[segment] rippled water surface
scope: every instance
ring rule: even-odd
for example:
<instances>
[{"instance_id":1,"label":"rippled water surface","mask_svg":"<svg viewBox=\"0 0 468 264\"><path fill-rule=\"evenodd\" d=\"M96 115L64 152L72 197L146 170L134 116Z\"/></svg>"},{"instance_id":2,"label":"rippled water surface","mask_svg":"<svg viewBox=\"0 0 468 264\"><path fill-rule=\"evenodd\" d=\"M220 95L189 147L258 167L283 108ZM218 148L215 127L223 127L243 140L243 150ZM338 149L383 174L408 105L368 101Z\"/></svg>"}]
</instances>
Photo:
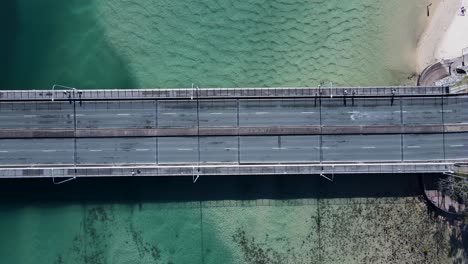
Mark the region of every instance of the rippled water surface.
<instances>
[{"instance_id":1,"label":"rippled water surface","mask_svg":"<svg viewBox=\"0 0 468 264\"><path fill-rule=\"evenodd\" d=\"M203 178L194 184L188 179L136 179L78 180L55 186L49 180L0 181L0 263L24 264L35 263L89 263L162 263L166 264L205 263L273 263L390 263L415 262L444 263L451 252L447 227L430 218L423 203L416 198L418 194L417 179L404 176L389 179L381 175L376 178L336 178L334 183L315 177L235 177ZM214 0L175 1L163 0L40 0L11 0L1 4L3 38L0 44L3 59L1 89L48 89L55 83L84 88L188 87L193 83L203 87L315 86L320 83L338 85L391 85L412 82L409 78L414 72L413 54L426 10L427 0L322 0L252 0L248 1Z\"/></svg>"},{"instance_id":2,"label":"rippled water surface","mask_svg":"<svg viewBox=\"0 0 468 264\"><path fill-rule=\"evenodd\" d=\"M6 53L8 78L4 78L2 86L11 89L49 88L54 82L82 88L190 87L193 82L202 87L315 86L323 82L335 85L393 85L407 82L414 71L413 54L428 0L407 1L399 0L354 0L348 1L330 0L326 1L308 0L257 0L253 1L207 0L184 1L146 0L134 1L114 0L106 1L74 0L18 1L5 4L4 19L10 34L3 44Z\"/></svg>"}]
</instances>

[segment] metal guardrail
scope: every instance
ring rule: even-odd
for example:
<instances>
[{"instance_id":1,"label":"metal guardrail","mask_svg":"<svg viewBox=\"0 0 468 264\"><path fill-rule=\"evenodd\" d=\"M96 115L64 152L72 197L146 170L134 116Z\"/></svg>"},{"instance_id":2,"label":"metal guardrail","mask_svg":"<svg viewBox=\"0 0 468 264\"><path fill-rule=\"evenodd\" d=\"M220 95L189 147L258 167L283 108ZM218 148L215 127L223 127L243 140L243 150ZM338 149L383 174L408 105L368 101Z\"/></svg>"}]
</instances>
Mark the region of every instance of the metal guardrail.
<instances>
[{"instance_id":1,"label":"metal guardrail","mask_svg":"<svg viewBox=\"0 0 468 264\"><path fill-rule=\"evenodd\" d=\"M318 125L308 127L313 133L308 133L319 135L319 146L316 151L320 158L316 161L326 162L330 161L323 158L323 139L328 135L342 134L346 135L355 134L359 135L377 133L384 134L388 133L401 135L392 146L399 146L401 159L394 159L403 162L412 162L404 158L407 156L403 144L405 138L404 133L416 134L421 133L439 133L443 135L436 141L431 141L432 144L436 143L441 145L445 158L446 144L445 139L451 134L466 131L466 126L445 123L448 114L445 110L446 102L442 98L436 97L427 99L422 99L431 102L431 109L437 112L440 117L439 122L441 123L431 125L425 128L414 124L409 124L405 123L405 110L406 104L404 100L395 100L395 106L399 114L395 115L396 121L400 124L395 126L399 130L389 130L389 127L372 127L376 131L364 130L364 127L360 126L353 130L349 127L343 126L328 126L324 122L325 118L317 118ZM112 137L116 136L125 137L151 137L174 136L193 136L191 137L220 135L213 132L207 133L212 128L206 129L197 127L200 123L200 105L195 106L193 103L192 113L198 112L190 126L178 130L184 132L177 135L174 128L164 128L169 130L164 135L159 133L151 134L148 132L163 131L155 129L137 129L131 133L127 133L134 130L125 130L118 134L112 134L114 130L110 129L106 135L103 130L101 137ZM71 104L65 103L58 103L66 106L68 110L66 113L70 117L70 127L61 131L57 129L49 129L50 134L49 138L66 138L95 137L99 134L93 134L85 129L84 130L77 127L77 112L75 108L79 107L78 101ZM20 130L16 131L7 129L0 132L0 137L7 138L41 138L45 137L45 132L40 130L24 129L24 134ZM240 141L242 136L242 130L246 134L254 132L252 127L241 127L240 116L237 114L237 122L233 122L232 127L222 129L231 131L227 136L237 137L238 149L236 160L240 160L241 153ZM291 130L297 130L297 127L281 127L273 129L266 127L259 127L255 135L290 135L295 134ZM157 121L154 126L159 128L158 103L160 103L155 101L151 112L153 116L150 118ZM78 166L77 159L80 140L73 140L73 156L74 164ZM320 101L327 102L327 105L334 102L342 104L343 100L328 99L318 100L317 108L319 113L321 113L322 105ZM239 102L243 99L237 99L233 113L239 113ZM154 148L158 154L158 147L158 138L154 142ZM198 140L194 151L202 149ZM201 159L199 151L194 157L197 160ZM157 163L160 157L156 155L155 162ZM409 99L408 105L412 103L413 99ZM467 96L460 97L465 101ZM386 104L392 103L389 98ZM0 106L10 104L4 102ZM304 131L299 135L306 135ZM345 168L340 172L347 172ZM437 102L438 108L433 104ZM315 99L311 99L312 105ZM307 162L313 162L311 159Z\"/></svg>"},{"instance_id":2,"label":"metal guardrail","mask_svg":"<svg viewBox=\"0 0 468 264\"><path fill-rule=\"evenodd\" d=\"M408 95L441 95L450 93L448 87L438 86L400 86L378 87L294 87L286 88L282 87L270 88L203 88L197 89L193 88L159 89L143 89L121 90L79 90L74 88L60 89L60 85L57 89L51 90L22 90L0 91L0 101L7 101L16 100L20 101L49 100L66 100L70 99L87 100L103 99L110 100L158 99L183 98L215 98L236 97L240 98L245 97L286 97L325 96L329 97L346 95L351 96L377 96Z\"/></svg>"},{"instance_id":3,"label":"metal guardrail","mask_svg":"<svg viewBox=\"0 0 468 264\"><path fill-rule=\"evenodd\" d=\"M417 173L437 173L451 171L454 163L448 162L434 163L391 163L369 164L288 164L239 165L229 165L175 166L138 166L134 167L130 166L120 167L116 166L100 167L80 167L34 168L29 167L21 168L0 168L0 178L39 178L84 177L134 177L157 176L206 176L229 175L277 175L281 174L296 175L306 174L315 175L356 174Z\"/></svg>"},{"instance_id":4,"label":"metal guardrail","mask_svg":"<svg viewBox=\"0 0 468 264\"><path fill-rule=\"evenodd\" d=\"M75 166L67 168L18 168L0 169L0 178L49 177L94 177L117 176L181 176L204 175L251 175L290 174L318 174L329 173L333 174L380 173L408 173L439 172L448 171L452 163L430 163L423 164L399 163L397 164L365 164L323 165L311 164L302 165L298 164L292 165L269 165L261 166L257 165L193 166L159 166L155 165L148 167L116 167L112 166L99 168ZM80 99L84 100L96 98L109 99L121 99L128 100L145 98L162 100L166 98L215 97L238 96L247 98L252 96L275 97L297 97L321 95L331 97L339 95L352 95L354 91L359 91L353 94L384 95L408 95L415 94L438 95L449 93L447 87L365 87L315 88L299 87L297 88L240 88L186 89L134 90L97 90L81 91L77 90L33 91L14 91L0 92L0 101L19 100L31 101L38 100L72 100ZM442 124L444 124L443 118L444 112L441 108ZM404 115L402 110L400 118ZM76 107L75 102L72 107ZM76 134L76 124L74 130ZM397 103L402 104L401 100Z\"/></svg>"}]
</instances>

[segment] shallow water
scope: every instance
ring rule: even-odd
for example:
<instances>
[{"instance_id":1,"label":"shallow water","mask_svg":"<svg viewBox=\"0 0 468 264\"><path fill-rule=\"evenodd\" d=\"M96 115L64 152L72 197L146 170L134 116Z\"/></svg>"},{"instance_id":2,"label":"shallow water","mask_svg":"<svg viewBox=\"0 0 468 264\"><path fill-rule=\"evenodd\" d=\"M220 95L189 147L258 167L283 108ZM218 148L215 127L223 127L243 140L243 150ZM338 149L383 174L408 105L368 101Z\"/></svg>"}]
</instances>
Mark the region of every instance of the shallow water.
<instances>
[{"instance_id":1,"label":"shallow water","mask_svg":"<svg viewBox=\"0 0 468 264\"><path fill-rule=\"evenodd\" d=\"M425 18L425 5L428 0L410 1L395 0L325 1L300 0L248 1L213 0L179 1L148 0L132 1L115 0L107 1L78 0L62 1L54 0L38 1L17 0L8 2L2 10L6 35L1 47L7 59L1 86L5 89L48 89L55 83L82 88L190 87L192 83L205 87L315 86L321 83L328 85L393 85L410 82L407 77L414 74L414 49Z\"/></svg>"},{"instance_id":2,"label":"shallow water","mask_svg":"<svg viewBox=\"0 0 468 264\"><path fill-rule=\"evenodd\" d=\"M374 178L337 178L333 185L319 177L239 177L203 178L194 185L190 179L107 179L79 180L56 186L46 180L0 181L0 263L6 263L315 263L342 263L423 261L420 253L428 248L431 263L445 262L449 245L446 228L431 220L421 202L415 198L418 194L417 178L402 176ZM1 87L5 89L48 89L55 83L84 88L190 87L192 83L205 87L292 86L336 85L392 85L406 83L414 71L413 54L424 17L426 1L381 0L323 1L228 1L70 0L12 1L2 4L1 14L4 36L0 44L6 63L2 64Z\"/></svg>"},{"instance_id":3,"label":"shallow water","mask_svg":"<svg viewBox=\"0 0 468 264\"><path fill-rule=\"evenodd\" d=\"M400 175L336 176L332 183L317 176L296 176L202 177L195 185L188 178L92 179L81 179L55 186L50 180L2 180L0 187L0 259L2 263L236 263L394 263L426 261L430 263L447 263L450 253L455 255L462 250L463 244L454 244L447 225L432 218L428 213L425 204L416 198L420 191L417 176Z\"/></svg>"}]
</instances>

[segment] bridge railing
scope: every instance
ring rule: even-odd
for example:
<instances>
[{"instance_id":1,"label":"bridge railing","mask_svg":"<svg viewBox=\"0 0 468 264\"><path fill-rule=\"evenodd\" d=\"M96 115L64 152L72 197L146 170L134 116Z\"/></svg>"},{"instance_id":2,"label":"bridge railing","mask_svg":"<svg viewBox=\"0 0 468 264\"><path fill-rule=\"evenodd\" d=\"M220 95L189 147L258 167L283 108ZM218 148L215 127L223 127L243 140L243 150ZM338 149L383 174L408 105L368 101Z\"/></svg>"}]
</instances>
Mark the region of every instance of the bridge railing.
<instances>
[{"instance_id":1,"label":"bridge railing","mask_svg":"<svg viewBox=\"0 0 468 264\"><path fill-rule=\"evenodd\" d=\"M335 116L327 117L326 113L330 111L328 106L334 107L345 104L345 114L354 115L356 109L350 109L353 104L349 99L346 104L343 99L329 98L316 100L312 98L307 99L310 107L314 107L317 118L310 119L314 124L308 123L310 127L315 126L318 132L313 135L307 134L289 134L285 133L278 135L272 133L273 129L268 128L277 126L275 118L268 126L259 125L256 139L270 137L271 142L279 142L283 139L300 135L308 137L306 144L316 144L316 148L307 151L307 155L314 155L313 158L309 158L305 161L320 161L324 162L331 161L327 156L327 142L333 141L339 133L345 140L339 144L341 148L352 145L353 149L348 153L350 158L356 159L355 152L361 147L358 142L366 142L368 150L360 150L366 158L360 158L364 161L384 158L367 155L383 141L387 142L387 149L379 152L384 154L391 152L393 156L381 155L390 160L409 161L417 155L418 151L424 150L425 146L414 146L410 150L411 143L418 140L410 135L421 134L421 140L418 144L424 144L428 142L440 150L430 155L436 159L452 158L457 155L465 159L467 152L460 154L465 146L462 136L467 134L463 127L447 126L447 123L467 123L466 117L463 113L464 106L468 101L468 97L445 98L436 97L424 98L410 98L406 100L400 98L393 101L389 98L381 99L360 99L355 102L357 107L362 106L361 103L373 102L372 107L376 105L384 105L389 109L385 110L391 114L391 118L379 119L377 126L387 125L402 128L400 131L383 128L384 132L376 133L369 130L365 133L351 132L347 127L362 127L362 123L354 123L351 118L341 122L339 127L334 121ZM154 160L158 163L160 150L158 144L168 137L174 137L169 130L166 135L147 135L141 134L137 136L131 134L128 129L125 135L100 137L96 134L86 135L86 126L81 126L79 121L83 112L79 112L82 108L76 101L71 104L64 102L32 103L34 111L39 104L44 109L60 110L59 114L51 114L64 119L60 120L54 119L59 124L68 127L66 133L60 134L59 128L49 129L50 134L49 138L62 138L69 141L73 152L60 156L66 161L73 160L77 166L77 159L86 155L80 155L79 149L82 149L86 138L99 138L92 142L88 141L88 145L98 144L111 141L114 145L118 138L147 138L153 137L152 143L146 144L145 148L150 147L155 150L156 156ZM245 118L240 112L248 112L248 108L242 108L242 102L258 101L247 99L232 99L231 116L234 116L227 127L240 128L230 134L226 134L221 136L231 137L232 142L236 142L230 148L237 147L234 161L241 163L249 162L251 160L242 160L241 155L249 153L244 146L248 146L249 142L243 143L243 139L253 135L240 135L237 131L250 129L248 123L244 124ZM183 118L186 122L177 122L178 127L181 123L185 129L193 131L188 135L177 135L177 137L191 138L193 145L192 160L202 162L200 151L203 143L197 142L197 136L203 136L197 128L203 121L200 115L202 111L201 104L195 103L196 100L184 100L190 103L190 108L185 108ZM172 102L154 100L145 102L150 110L147 114L149 119L155 122L148 127L170 129L167 124L173 124L173 117L166 118L166 126L162 125L160 103L176 103ZM42 131L20 127L26 132L22 135L30 134L29 138L41 138ZM122 121L133 119L131 109L126 109L126 114L116 117ZM26 105L15 103L5 102L0 104L0 110L6 110L10 105L14 112L13 105ZM0 156L11 162L11 156L14 151L8 153L1 149ZM428 130L421 131L408 129L418 125L426 125ZM278 145L271 146L279 152L285 152L289 156L289 150L281 150L280 142ZM19 133L5 129L5 131L11 134L10 138L18 137ZM459 108L454 110L447 109L451 102ZM260 110L273 112L275 105L269 106L270 108ZM287 101L304 103L302 99L293 99ZM260 153L266 156L271 154L272 150ZM99 121L102 126L106 125L105 118ZM213 135L205 135L204 138L220 136L215 134ZM33 118L20 116L24 121ZM78 139L79 132L83 132L84 136ZM141 127L132 127L140 130L144 130L143 124ZM110 112L117 108L109 108ZM457 111L462 114L454 115ZM282 101L276 98L275 102ZM279 129L286 127L278 126ZM447 130L453 128L452 132ZM33 139L39 141L44 139ZM206 117L208 112L204 112ZM292 147L300 146L297 144ZM15 121L21 125L21 122ZM141 142L137 139L135 141Z\"/></svg>"},{"instance_id":2,"label":"bridge railing","mask_svg":"<svg viewBox=\"0 0 468 264\"><path fill-rule=\"evenodd\" d=\"M101 99L110 100L164 99L185 98L192 98L197 97L201 98L250 97L292 97L315 96L337 96L350 95L381 96L404 95L440 95L450 93L448 87L436 86L391 86L387 87L295 87L287 88L283 87L261 88L200 88L156 89L104 90L61 90L59 86L56 90L24 90L0 91L0 101L16 100L20 101L37 100L63 100L72 99L95 100Z\"/></svg>"},{"instance_id":3,"label":"bridge railing","mask_svg":"<svg viewBox=\"0 0 468 264\"><path fill-rule=\"evenodd\" d=\"M449 171L453 169L453 163L421 163L407 164L403 163L375 164L324 164L320 165L314 164L281 165L276 164L260 166L253 165L231 166L214 165L212 166L172 166L120 167L112 166L95 168L97 167L41 168L4 168L0 169L0 178L34 178L87 177L131 177L136 176L140 177L149 176L200 176L241 175L278 175L282 174L293 175L317 175L332 176L335 174L370 174L403 173L435 173Z\"/></svg>"}]
</instances>

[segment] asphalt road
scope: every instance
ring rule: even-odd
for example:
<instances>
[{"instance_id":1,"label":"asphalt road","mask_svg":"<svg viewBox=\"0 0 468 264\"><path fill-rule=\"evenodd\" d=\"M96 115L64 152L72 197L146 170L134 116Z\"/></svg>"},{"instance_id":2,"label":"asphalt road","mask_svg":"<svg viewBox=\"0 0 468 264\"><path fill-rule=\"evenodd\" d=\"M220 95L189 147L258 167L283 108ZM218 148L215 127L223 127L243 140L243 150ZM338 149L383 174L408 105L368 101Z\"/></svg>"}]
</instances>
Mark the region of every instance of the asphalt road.
<instances>
[{"instance_id":1,"label":"asphalt road","mask_svg":"<svg viewBox=\"0 0 468 264\"><path fill-rule=\"evenodd\" d=\"M76 105L77 128L146 128L195 127L236 127L239 123L240 127L263 126L296 126L319 125L321 120L323 125L355 126L364 125L434 124L449 123L468 123L468 96L443 99L443 104L441 98L412 98L402 99L401 106L398 98L393 101L389 98L383 99L354 99L340 99L330 98L322 100L322 108L315 99L283 100L239 100L239 112L236 100L205 101L201 100L197 104L197 100L173 101L115 101L85 102ZM0 129L74 128L74 113L73 104L66 102L30 102L12 103L0 103ZM197 122L197 115L201 118Z\"/></svg>"},{"instance_id":2,"label":"asphalt road","mask_svg":"<svg viewBox=\"0 0 468 264\"><path fill-rule=\"evenodd\" d=\"M328 98L322 101L322 108L315 99L285 100L264 100L170 101L126 101L84 102L75 106L67 102L44 102L0 103L0 129L35 129L73 128L75 110L78 128L135 128L206 127L294 126L325 125L355 126L362 125L436 124L447 123L468 123L468 96L448 98L417 98L397 100L385 99L361 100ZM394 135L337 135L311 136L290 136L200 137L129 138L95 139L80 138L76 140L76 151L74 139L0 139L0 165L69 164L120 164L132 163L151 164L190 163L276 163L334 161L401 161L460 159L468 159L468 133L454 134Z\"/></svg>"},{"instance_id":3,"label":"asphalt road","mask_svg":"<svg viewBox=\"0 0 468 264\"><path fill-rule=\"evenodd\" d=\"M446 134L445 136L446 154L446 158L449 159L468 159L468 133L462 133L458 134Z\"/></svg>"},{"instance_id":4,"label":"asphalt road","mask_svg":"<svg viewBox=\"0 0 468 264\"><path fill-rule=\"evenodd\" d=\"M50 102L46 103L40 102L19 102L17 103L0 103L0 129L27 129L36 128L40 129L57 128L73 128L73 105L66 102Z\"/></svg>"},{"instance_id":5,"label":"asphalt road","mask_svg":"<svg viewBox=\"0 0 468 264\"><path fill-rule=\"evenodd\" d=\"M2 139L0 142L0 164L4 165L51 164L74 164L74 143L73 139L48 139L12 140Z\"/></svg>"},{"instance_id":6,"label":"asphalt road","mask_svg":"<svg viewBox=\"0 0 468 264\"><path fill-rule=\"evenodd\" d=\"M374 161L399 161L403 158L406 161L433 160L444 160L444 150L443 146L444 138L442 134L425 134L421 135L334 135L322 136L322 144L320 142L320 136L247 136L238 138L234 136L218 137L200 137L200 151L198 151L198 139L194 137L181 137L149 138L77 139L76 155L74 149L74 139L6 139L0 140L0 165L70 164L74 164L74 159L79 164L127 164L131 163L150 164L158 163L164 164L231 163L280 163L303 162L319 162L322 155L324 162L341 161L359 162ZM468 159L468 132L458 134L445 134L445 158L450 159ZM322 145L322 154L319 148Z\"/></svg>"}]
</instances>

